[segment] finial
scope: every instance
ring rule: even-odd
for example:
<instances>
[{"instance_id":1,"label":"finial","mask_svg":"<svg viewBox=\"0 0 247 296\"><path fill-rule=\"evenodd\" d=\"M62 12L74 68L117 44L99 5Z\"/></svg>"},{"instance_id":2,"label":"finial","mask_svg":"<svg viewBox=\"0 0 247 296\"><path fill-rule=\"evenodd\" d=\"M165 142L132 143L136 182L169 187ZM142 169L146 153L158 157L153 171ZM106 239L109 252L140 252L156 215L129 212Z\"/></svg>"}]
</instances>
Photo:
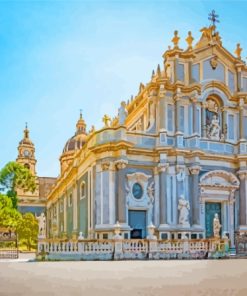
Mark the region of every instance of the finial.
<instances>
[{"instance_id":1,"label":"finial","mask_svg":"<svg viewBox=\"0 0 247 296\"><path fill-rule=\"evenodd\" d=\"M106 113L102 119L103 123L104 123L105 127L109 127L110 125L111 118L110 118Z\"/></svg>"},{"instance_id":2,"label":"finial","mask_svg":"<svg viewBox=\"0 0 247 296\"><path fill-rule=\"evenodd\" d=\"M157 76L160 77L161 75L160 65L158 63L156 74L157 72Z\"/></svg>"},{"instance_id":3,"label":"finial","mask_svg":"<svg viewBox=\"0 0 247 296\"><path fill-rule=\"evenodd\" d=\"M154 70L153 69L151 78L154 78L155 74Z\"/></svg>"},{"instance_id":4,"label":"finial","mask_svg":"<svg viewBox=\"0 0 247 296\"><path fill-rule=\"evenodd\" d=\"M28 124L29 123L25 122L24 136L25 138L29 138L29 135Z\"/></svg>"},{"instance_id":5,"label":"finial","mask_svg":"<svg viewBox=\"0 0 247 296\"><path fill-rule=\"evenodd\" d=\"M80 109L80 119L82 119L82 109Z\"/></svg>"},{"instance_id":6,"label":"finial","mask_svg":"<svg viewBox=\"0 0 247 296\"><path fill-rule=\"evenodd\" d=\"M237 47L234 53L235 53L238 59L241 59L241 55L242 49L240 46L240 42L239 44L238 42Z\"/></svg>"},{"instance_id":7,"label":"finial","mask_svg":"<svg viewBox=\"0 0 247 296\"><path fill-rule=\"evenodd\" d=\"M188 45L188 50L191 50L192 48L192 44L194 39L190 30L188 33L187 39L186 37L186 41Z\"/></svg>"},{"instance_id":8,"label":"finial","mask_svg":"<svg viewBox=\"0 0 247 296\"><path fill-rule=\"evenodd\" d=\"M139 90L139 95L145 87L144 87L143 83L140 83Z\"/></svg>"},{"instance_id":9,"label":"finial","mask_svg":"<svg viewBox=\"0 0 247 296\"><path fill-rule=\"evenodd\" d=\"M172 41L174 45L174 49L178 49L179 48L178 45L180 38L178 35L178 31L176 29L174 32L174 36L172 40L170 41Z\"/></svg>"}]
</instances>

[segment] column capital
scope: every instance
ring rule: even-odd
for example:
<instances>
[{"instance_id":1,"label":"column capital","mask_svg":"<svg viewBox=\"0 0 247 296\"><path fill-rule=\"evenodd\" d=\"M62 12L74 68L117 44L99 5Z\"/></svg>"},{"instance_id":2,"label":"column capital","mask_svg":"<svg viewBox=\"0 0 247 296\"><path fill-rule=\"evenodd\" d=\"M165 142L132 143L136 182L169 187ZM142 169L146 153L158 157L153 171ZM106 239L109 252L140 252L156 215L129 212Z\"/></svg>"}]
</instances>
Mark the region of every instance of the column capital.
<instances>
[{"instance_id":1,"label":"column capital","mask_svg":"<svg viewBox=\"0 0 247 296\"><path fill-rule=\"evenodd\" d=\"M192 166L188 168L190 173L190 174L194 175L198 175L201 169L202 168L198 165L194 165L196 166Z\"/></svg>"},{"instance_id":2,"label":"column capital","mask_svg":"<svg viewBox=\"0 0 247 296\"><path fill-rule=\"evenodd\" d=\"M123 159L119 159L121 160L118 160L114 162L117 169L120 170L126 168L127 164L128 164L128 160Z\"/></svg>"},{"instance_id":3,"label":"column capital","mask_svg":"<svg viewBox=\"0 0 247 296\"><path fill-rule=\"evenodd\" d=\"M239 175L240 180L244 180L247 179L247 170L240 170L236 173Z\"/></svg>"},{"instance_id":4,"label":"column capital","mask_svg":"<svg viewBox=\"0 0 247 296\"><path fill-rule=\"evenodd\" d=\"M196 104L198 101L198 96L195 96L195 95L190 98L190 99L192 103Z\"/></svg>"},{"instance_id":5,"label":"column capital","mask_svg":"<svg viewBox=\"0 0 247 296\"><path fill-rule=\"evenodd\" d=\"M107 160L103 161L102 160L101 165L102 171L104 171L109 170L110 166L110 161L105 161Z\"/></svg>"},{"instance_id":6,"label":"column capital","mask_svg":"<svg viewBox=\"0 0 247 296\"><path fill-rule=\"evenodd\" d=\"M159 173L166 172L169 166L169 163L159 163L158 166L158 171Z\"/></svg>"}]
</instances>

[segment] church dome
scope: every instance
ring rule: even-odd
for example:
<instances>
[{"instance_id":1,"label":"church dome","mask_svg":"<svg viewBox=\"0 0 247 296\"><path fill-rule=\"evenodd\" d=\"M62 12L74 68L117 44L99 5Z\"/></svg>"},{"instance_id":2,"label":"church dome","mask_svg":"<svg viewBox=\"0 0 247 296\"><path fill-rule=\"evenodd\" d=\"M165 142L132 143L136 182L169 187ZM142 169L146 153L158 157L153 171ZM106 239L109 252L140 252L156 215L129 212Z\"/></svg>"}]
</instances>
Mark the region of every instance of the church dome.
<instances>
[{"instance_id":1,"label":"church dome","mask_svg":"<svg viewBox=\"0 0 247 296\"><path fill-rule=\"evenodd\" d=\"M24 135L23 139L19 142L19 145L25 145L34 146L33 142L30 140L29 135L29 130L27 126L27 122L26 125L26 126L24 130Z\"/></svg>"},{"instance_id":2,"label":"church dome","mask_svg":"<svg viewBox=\"0 0 247 296\"><path fill-rule=\"evenodd\" d=\"M67 152L73 152L73 151L81 149L84 144L85 144L87 135L86 130L86 125L81 113L80 112L80 117L76 125L76 131L75 135L68 140L65 145L63 150L63 154Z\"/></svg>"}]
</instances>

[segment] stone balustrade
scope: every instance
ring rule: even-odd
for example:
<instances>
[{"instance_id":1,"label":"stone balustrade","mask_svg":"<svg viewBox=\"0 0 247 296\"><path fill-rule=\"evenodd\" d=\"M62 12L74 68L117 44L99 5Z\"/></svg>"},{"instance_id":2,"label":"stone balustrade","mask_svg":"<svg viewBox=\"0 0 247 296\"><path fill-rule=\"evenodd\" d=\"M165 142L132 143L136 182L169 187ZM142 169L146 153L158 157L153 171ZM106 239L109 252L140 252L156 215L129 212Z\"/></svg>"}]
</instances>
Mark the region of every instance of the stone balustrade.
<instances>
[{"instance_id":1,"label":"stone balustrade","mask_svg":"<svg viewBox=\"0 0 247 296\"><path fill-rule=\"evenodd\" d=\"M38 243L37 259L42 260L112 260L135 259L177 259L210 258L214 258L225 257L229 255L229 239L200 239L168 240L158 240L136 239L101 240L90 240L86 239L77 241L73 240L69 241L60 240L42 239Z\"/></svg>"}]
</instances>

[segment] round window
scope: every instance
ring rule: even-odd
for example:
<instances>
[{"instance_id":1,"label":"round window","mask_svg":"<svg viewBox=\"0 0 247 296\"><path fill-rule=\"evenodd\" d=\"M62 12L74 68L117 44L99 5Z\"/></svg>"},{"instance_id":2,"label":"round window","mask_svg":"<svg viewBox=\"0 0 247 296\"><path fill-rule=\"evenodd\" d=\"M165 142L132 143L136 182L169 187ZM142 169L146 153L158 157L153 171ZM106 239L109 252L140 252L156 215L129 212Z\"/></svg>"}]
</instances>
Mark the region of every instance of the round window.
<instances>
[{"instance_id":1,"label":"round window","mask_svg":"<svg viewBox=\"0 0 247 296\"><path fill-rule=\"evenodd\" d=\"M142 187L139 183L135 183L133 186L132 190L133 196L137 199L141 199L143 195L143 191Z\"/></svg>"}]
</instances>

